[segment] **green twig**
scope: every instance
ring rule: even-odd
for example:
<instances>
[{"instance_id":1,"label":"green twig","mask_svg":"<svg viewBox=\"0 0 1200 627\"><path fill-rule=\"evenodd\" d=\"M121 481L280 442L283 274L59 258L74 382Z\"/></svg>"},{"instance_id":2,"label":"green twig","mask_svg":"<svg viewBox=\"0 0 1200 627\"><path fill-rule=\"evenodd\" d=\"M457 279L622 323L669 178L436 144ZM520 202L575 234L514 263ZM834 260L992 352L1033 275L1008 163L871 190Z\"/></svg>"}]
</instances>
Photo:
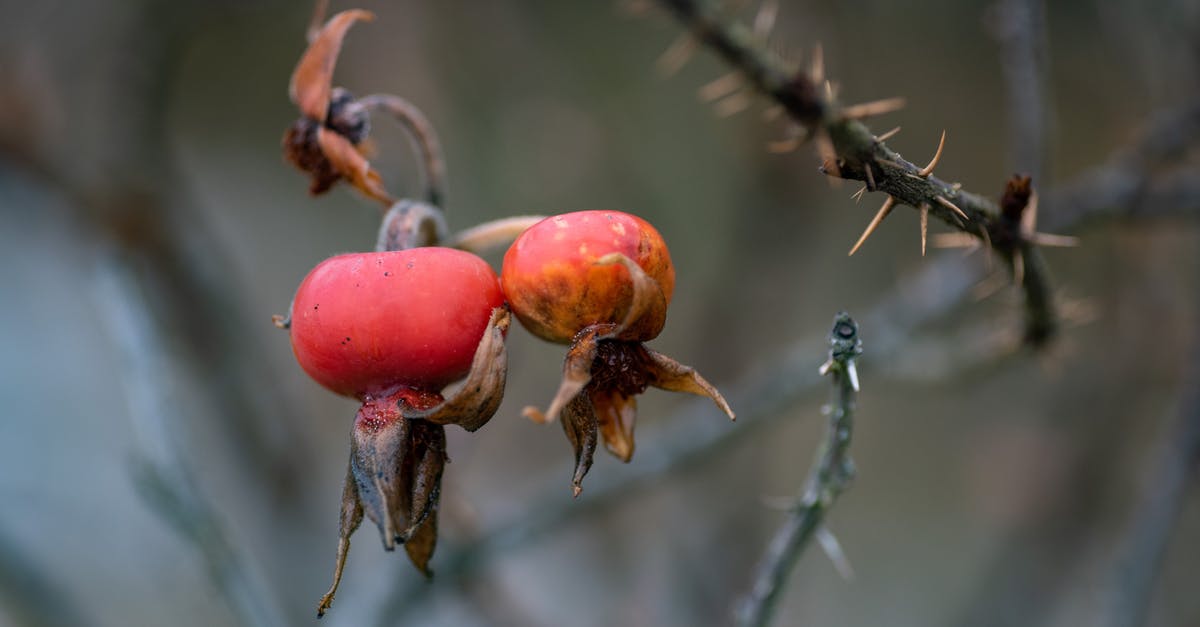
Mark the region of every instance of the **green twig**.
<instances>
[{"instance_id":1,"label":"green twig","mask_svg":"<svg viewBox=\"0 0 1200 627\"><path fill-rule=\"evenodd\" d=\"M849 455L858 382L856 361L863 351L857 325L848 314L842 312L837 315L829 340L831 345L828 359L819 372L833 376L833 391L827 435L808 478L804 494L796 506L792 508L774 536L757 568L752 588L739 604L736 614L736 624L744 626L760 626L769 624L785 584L799 556L821 526L824 519L838 497L854 477L854 467Z\"/></svg>"}]
</instances>

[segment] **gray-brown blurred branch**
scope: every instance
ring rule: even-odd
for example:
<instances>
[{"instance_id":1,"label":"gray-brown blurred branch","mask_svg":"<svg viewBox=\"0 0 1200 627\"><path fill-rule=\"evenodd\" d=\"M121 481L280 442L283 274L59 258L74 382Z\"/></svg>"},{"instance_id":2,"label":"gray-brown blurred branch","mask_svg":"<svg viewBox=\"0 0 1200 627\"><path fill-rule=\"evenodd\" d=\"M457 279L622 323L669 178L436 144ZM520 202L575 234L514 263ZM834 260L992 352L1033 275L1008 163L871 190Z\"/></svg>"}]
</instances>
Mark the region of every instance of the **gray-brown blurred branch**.
<instances>
[{"instance_id":1,"label":"gray-brown blurred branch","mask_svg":"<svg viewBox=\"0 0 1200 627\"><path fill-rule=\"evenodd\" d=\"M824 71L819 60L806 72L774 53L751 27L723 18L716 2L701 0L659 0L696 38L741 72L752 85L780 105L797 125L822 146L822 170L829 175L866 182L866 190L886 192L888 199L869 231L883 219L895 204L905 204L938 218L953 228L981 239L1008 265L1019 263L1023 268L1021 284L1026 296L1026 341L1037 347L1053 337L1058 323L1045 266L1036 249L1034 235L1021 232L995 202L983 196L962 190L960 185L945 181L931 174L938 157L923 168L904 159L871 132L859 119L892 107L883 103L846 107L837 102L823 75Z\"/></svg>"},{"instance_id":2,"label":"gray-brown blurred branch","mask_svg":"<svg viewBox=\"0 0 1200 627\"><path fill-rule=\"evenodd\" d=\"M0 623L5 616L14 620L18 624L33 627L78 627L90 624L78 610L73 603L56 584L52 575L44 572L38 563L28 555L20 543L0 528Z\"/></svg>"},{"instance_id":3,"label":"gray-brown blurred branch","mask_svg":"<svg viewBox=\"0 0 1200 627\"><path fill-rule=\"evenodd\" d=\"M181 360L171 352L172 341L160 335L148 309L146 298L126 260L117 256L100 266L96 279L96 300L110 334L122 355L125 366L122 370L130 406L129 411L139 449L135 453L135 478L147 504L195 547L207 566L210 581L223 596L241 625L263 626L284 624L265 590L252 575L225 532L221 518L194 482L188 451L181 446L180 438L187 430L187 421L180 405L180 381L186 380L177 365Z\"/></svg>"},{"instance_id":4,"label":"gray-brown blurred branch","mask_svg":"<svg viewBox=\"0 0 1200 627\"><path fill-rule=\"evenodd\" d=\"M739 626L762 626L770 623L786 582L799 556L823 523L826 515L854 475L854 467L849 455L856 395L859 389L856 362L862 351L857 324L844 312L838 314L829 337L831 346L828 359L820 370L822 374L832 374L833 390L827 435L808 478L803 496L790 511L772 539L756 570L752 588L738 606L735 617Z\"/></svg>"},{"instance_id":5,"label":"gray-brown blurred branch","mask_svg":"<svg viewBox=\"0 0 1200 627\"><path fill-rule=\"evenodd\" d=\"M1035 181L1045 181L1046 148L1048 131L1046 86L1044 79L1047 51L1044 7L1041 0L998 0L990 8L987 19L990 30L1000 47L1000 60L1006 86L1007 110L1009 118L1011 163L1015 171L1027 174Z\"/></svg>"},{"instance_id":6,"label":"gray-brown blurred branch","mask_svg":"<svg viewBox=\"0 0 1200 627\"><path fill-rule=\"evenodd\" d=\"M1107 586L1100 595L1094 624L1103 627L1134 627L1144 624L1164 556L1188 489L1200 470L1200 387L1196 383L1200 378L1200 338L1196 340L1189 366L1183 378L1183 394L1174 416L1150 456L1152 469L1143 480L1142 497L1132 513L1128 528L1120 542Z\"/></svg>"}]
</instances>

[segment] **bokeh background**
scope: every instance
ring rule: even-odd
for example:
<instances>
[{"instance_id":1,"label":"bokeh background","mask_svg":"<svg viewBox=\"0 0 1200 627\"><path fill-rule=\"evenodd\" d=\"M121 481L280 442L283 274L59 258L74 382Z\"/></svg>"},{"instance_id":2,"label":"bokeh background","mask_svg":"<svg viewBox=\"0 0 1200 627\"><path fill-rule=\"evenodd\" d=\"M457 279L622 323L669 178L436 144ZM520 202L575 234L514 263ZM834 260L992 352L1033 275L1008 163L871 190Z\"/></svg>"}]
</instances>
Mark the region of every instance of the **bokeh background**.
<instances>
[{"instance_id":1,"label":"bokeh background","mask_svg":"<svg viewBox=\"0 0 1200 627\"><path fill-rule=\"evenodd\" d=\"M919 256L916 212L902 207L856 256L845 253L883 198L849 199L858 186L827 181L810 146L782 155L764 149L786 129L762 118L765 101L723 118L696 91L728 69L703 50L669 78L654 63L682 30L667 16L612 2L363 1L378 19L350 31L334 82L358 93L396 92L423 108L441 134L449 169L448 218L455 229L508 215L602 208L636 211L658 227L670 244L679 277L666 331L652 344L737 394L772 376L781 363L820 365L832 315L842 308L861 318L866 352L853 454L860 474L828 520L855 572L845 581L815 545L804 554L786 588L779 625L1099 625L1111 604L1150 580L1146 625L1200 625L1200 488L1155 482L1194 389L1200 264L1195 140L1136 173L1139 193L1093 204L1134 217L1100 217L1075 230L1082 247L1045 253L1068 316L1061 337L1044 352L1010 349L1022 316L1019 291L1008 288L984 300L952 297L917 327L872 313L896 292L919 301L942 293L927 268L982 276L984 259L955 251ZM353 401L334 397L303 376L270 316L285 311L298 281L325 256L373 246L378 210L344 187L316 200L279 154L280 134L297 115L285 92L312 9L305 1L0 2L0 564L0 625L148 625L309 624L330 577ZM578 503L570 498L568 445L559 430L520 419L520 407L547 402L557 382L563 350L513 330L509 390L498 416L476 435L451 428L436 579L426 584L402 555L382 552L370 523L357 534L330 625L723 625L782 514L769 503L799 493L822 432L826 385L809 382L761 415L731 425L711 406L652 389L641 400L640 451L628 467L601 453ZM1200 70L1200 6L1188 0L1032 2L1041 82L1013 82L1003 69L1014 53L1003 35L1012 2L942 0L925 3L782 1L772 43L797 59L819 42L845 101L906 96L907 108L871 123L878 132L904 125L891 146L922 163L949 129L940 176L995 197L1012 171L1034 167L1042 190L1070 187L1083 198L1106 181L1080 179L1124 152L1161 113L1196 108ZM382 118L375 123L376 163L394 191L416 190L416 166L401 131ZM1136 522L1153 513L1157 487L1179 508L1148 535L1154 579L1120 566ZM1041 132L1022 133L1015 105L1027 89L1045 106ZM671 446L700 433L730 435L681 463L669 463ZM1161 171L1191 187L1149 208Z\"/></svg>"}]
</instances>

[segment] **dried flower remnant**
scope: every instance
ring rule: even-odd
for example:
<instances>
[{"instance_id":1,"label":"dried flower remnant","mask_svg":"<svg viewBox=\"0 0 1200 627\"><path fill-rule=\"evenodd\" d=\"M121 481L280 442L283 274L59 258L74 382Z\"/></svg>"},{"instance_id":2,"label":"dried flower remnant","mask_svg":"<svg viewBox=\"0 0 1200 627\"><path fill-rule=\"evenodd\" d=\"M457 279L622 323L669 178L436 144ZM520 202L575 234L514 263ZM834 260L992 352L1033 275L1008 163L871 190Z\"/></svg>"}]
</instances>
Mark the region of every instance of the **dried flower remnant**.
<instances>
[{"instance_id":1,"label":"dried flower remnant","mask_svg":"<svg viewBox=\"0 0 1200 627\"><path fill-rule=\"evenodd\" d=\"M368 197L389 205L394 201L383 186L381 177L370 165L360 149L370 130L369 108L344 89L332 87L332 76L343 40L349 28L357 21L371 21L375 15L365 10L349 10L336 14L318 31L293 72L289 86L290 99L300 108L301 116L288 128L283 140L284 155L287 160L310 176L310 193L317 195L325 192L343 178Z\"/></svg>"}]
</instances>

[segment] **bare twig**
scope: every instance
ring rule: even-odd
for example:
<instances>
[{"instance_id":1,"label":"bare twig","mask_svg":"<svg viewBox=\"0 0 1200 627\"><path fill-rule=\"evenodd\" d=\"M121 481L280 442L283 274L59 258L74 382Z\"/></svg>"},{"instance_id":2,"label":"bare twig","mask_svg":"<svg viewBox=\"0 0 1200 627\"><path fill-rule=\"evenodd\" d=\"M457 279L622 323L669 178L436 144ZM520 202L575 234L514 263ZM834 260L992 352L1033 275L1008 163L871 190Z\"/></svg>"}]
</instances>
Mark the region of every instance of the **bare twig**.
<instances>
[{"instance_id":1,"label":"bare twig","mask_svg":"<svg viewBox=\"0 0 1200 627\"><path fill-rule=\"evenodd\" d=\"M820 528L827 513L854 476L854 467L849 455L858 382L856 362L862 351L857 324L844 312L837 315L829 340L831 346L828 359L820 370L821 374L833 374L833 391L826 439L810 473L803 497L789 512L770 543L756 570L753 587L739 604L735 616L737 625L760 626L769 624L787 579L804 548Z\"/></svg>"},{"instance_id":2,"label":"bare twig","mask_svg":"<svg viewBox=\"0 0 1200 627\"><path fill-rule=\"evenodd\" d=\"M1149 457L1153 469L1145 478L1140 492L1143 496L1132 513L1128 528L1119 543L1111 573L1097 604L1094 624L1103 627L1135 627L1144 623L1161 564L1190 483L1195 480L1200 464L1200 388L1195 382L1200 379L1200 341L1196 342L1183 385L1182 398L1173 418Z\"/></svg>"},{"instance_id":3,"label":"bare twig","mask_svg":"<svg viewBox=\"0 0 1200 627\"><path fill-rule=\"evenodd\" d=\"M714 3L703 0L659 0L699 40L744 74L749 83L781 105L793 120L818 138L818 144L832 146L832 159L822 151L822 170L828 175L868 182L869 190L885 192L898 203L927 211L953 228L997 245L990 247L1010 267L1018 254L1022 257L1025 280L1021 283L1026 295L1026 341L1037 347L1053 337L1057 323L1044 264L1031 243L1024 241L1002 217L995 201L963 190L958 185L944 181L901 157L853 116L844 115L848 109L837 102L816 71L799 69L762 44L747 25L725 20Z\"/></svg>"},{"instance_id":4,"label":"bare twig","mask_svg":"<svg viewBox=\"0 0 1200 627\"><path fill-rule=\"evenodd\" d=\"M100 266L96 281L96 298L110 333L125 361L124 375L130 414L138 446L135 459L135 478L148 505L196 548L208 567L208 577L242 625L284 625L264 589L250 573L225 533L220 517L195 484L189 469L189 456L178 441L185 424L174 392L182 374L175 368L178 358L170 353L171 341L163 335L149 312L146 297L128 265L117 257Z\"/></svg>"}]
</instances>

